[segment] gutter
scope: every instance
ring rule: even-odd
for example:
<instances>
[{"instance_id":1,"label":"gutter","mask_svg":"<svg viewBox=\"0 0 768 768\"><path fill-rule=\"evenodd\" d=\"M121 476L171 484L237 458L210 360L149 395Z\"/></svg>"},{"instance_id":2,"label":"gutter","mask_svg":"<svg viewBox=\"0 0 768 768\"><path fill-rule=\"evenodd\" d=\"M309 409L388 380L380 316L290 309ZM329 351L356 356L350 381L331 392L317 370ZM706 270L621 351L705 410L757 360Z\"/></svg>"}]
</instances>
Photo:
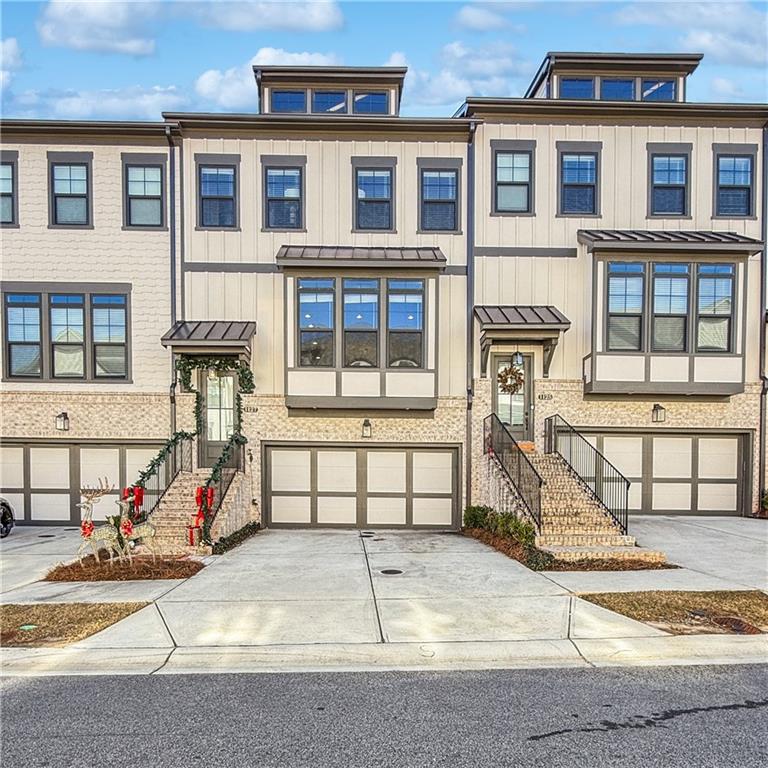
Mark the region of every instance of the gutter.
<instances>
[{"instance_id":1,"label":"gutter","mask_svg":"<svg viewBox=\"0 0 768 768\"><path fill-rule=\"evenodd\" d=\"M474 258L475 222L475 135L477 123L472 121L469 126L467 153L467 216L466 239L467 280L466 337L466 351L467 363L466 378L467 398L465 443L466 447L466 506L470 506L472 502L472 429L473 379L474 368L473 323L475 272Z\"/></svg>"},{"instance_id":2,"label":"gutter","mask_svg":"<svg viewBox=\"0 0 768 768\"><path fill-rule=\"evenodd\" d=\"M177 318L176 297L176 180L175 147L171 133L171 127L167 126L165 132L169 148L169 176L168 180L169 232L170 282L170 305L171 327L175 325ZM170 409L170 423L171 435L175 434L177 421L175 391L177 379L175 363L175 356L171 354L171 382L169 387Z\"/></svg>"},{"instance_id":3,"label":"gutter","mask_svg":"<svg viewBox=\"0 0 768 768\"><path fill-rule=\"evenodd\" d=\"M767 295L766 280L768 276L768 244L765 240L768 236L768 197L765 192L768 185L768 161L766 157L768 150L768 123L763 128L762 169L762 212L761 230L763 245L760 260L760 306L759 355L759 372L761 381L760 404L759 408L758 481L759 497L757 501L758 507L758 515L763 514L762 501L766 494L766 397L768 393L768 377L766 373L766 322L768 318L766 311Z\"/></svg>"}]
</instances>

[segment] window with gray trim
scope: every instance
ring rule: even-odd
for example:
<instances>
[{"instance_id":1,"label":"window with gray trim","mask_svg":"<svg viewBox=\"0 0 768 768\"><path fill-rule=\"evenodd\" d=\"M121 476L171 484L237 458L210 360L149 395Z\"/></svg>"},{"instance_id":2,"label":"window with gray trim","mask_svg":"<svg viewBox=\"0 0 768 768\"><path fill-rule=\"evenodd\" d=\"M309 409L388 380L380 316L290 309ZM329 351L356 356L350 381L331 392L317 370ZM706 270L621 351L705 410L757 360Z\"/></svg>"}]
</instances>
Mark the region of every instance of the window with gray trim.
<instances>
[{"instance_id":1,"label":"window with gray trim","mask_svg":"<svg viewBox=\"0 0 768 768\"><path fill-rule=\"evenodd\" d=\"M730 217L745 217L753 215L753 201L754 197L753 178L754 155L739 155L717 154L716 159L716 215Z\"/></svg>"},{"instance_id":2,"label":"window with gray trim","mask_svg":"<svg viewBox=\"0 0 768 768\"><path fill-rule=\"evenodd\" d=\"M266 179L266 229L299 229L303 228L302 215L302 188L303 184L301 168L281 167L277 168L267 167L265 171Z\"/></svg>"},{"instance_id":3,"label":"window with gray trim","mask_svg":"<svg viewBox=\"0 0 768 768\"><path fill-rule=\"evenodd\" d=\"M559 97L562 99L594 99L595 88L594 78L559 77Z\"/></svg>"},{"instance_id":4,"label":"window with gray trim","mask_svg":"<svg viewBox=\"0 0 768 768\"><path fill-rule=\"evenodd\" d=\"M359 230L393 230L393 168L370 168L356 167L355 171L356 203L356 215L355 228Z\"/></svg>"},{"instance_id":5,"label":"window with gray trim","mask_svg":"<svg viewBox=\"0 0 768 768\"><path fill-rule=\"evenodd\" d=\"M302 90L271 90L271 111L283 113L302 113L306 112L306 91Z\"/></svg>"},{"instance_id":6,"label":"window with gray trim","mask_svg":"<svg viewBox=\"0 0 768 768\"><path fill-rule=\"evenodd\" d=\"M689 213L687 209L688 191L688 156L684 154L671 154L667 155L653 154L651 158L651 199L650 214L658 216L684 216Z\"/></svg>"},{"instance_id":7,"label":"window with gray trim","mask_svg":"<svg viewBox=\"0 0 768 768\"><path fill-rule=\"evenodd\" d=\"M697 350L709 352L730 352L731 343L733 316L734 268L733 264L699 264L697 268Z\"/></svg>"},{"instance_id":8,"label":"window with gray trim","mask_svg":"<svg viewBox=\"0 0 768 768\"><path fill-rule=\"evenodd\" d=\"M689 310L689 265L680 263L658 263L653 265L653 285L652 350L656 352L684 352L688 349L687 338L687 326Z\"/></svg>"},{"instance_id":9,"label":"window with gray trim","mask_svg":"<svg viewBox=\"0 0 768 768\"><path fill-rule=\"evenodd\" d=\"M533 155L532 151L508 151L496 150L495 155L495 175L494 208L495 212L512 213L532 213L532 177Z\"/></svg>"},{"instance_id":10,"label":"window with gray trim","mask_svg":"<svg viewBox=\"0 0 768 768\"><path fill-rule=\"evenodd\" d=\"M51 358L53 378L83 378L85 374L85 300L83 294L51 294L49 298Z\"/></svg>"},{"instance_id":11,"label":"window with gray trim","mask_svg":"<svg viewBox=\"0 0 768 768\"><path fill-rule=\"evenodd\" d=\"M321 367L328 368L334 366L335 290L335 280L322 278L303 278L298 280L298 288L299 365L303 367Z\"/></svg>"},{"instance_id":12,"label":"window with gray trim","mask_svg":"<svg viewBox=\"0 0 768 768\"><path fill-rule=\"evenodd\" d=\"M369 92L361 91L355 91L353 95L353 112L356 114L374 114L385 115L389 113L389 95L387 91L373 91Z\"/></svg>"},{"instance_id":13,"label":"window with gray trim","mask_svg":"<svg viewBox=\"0 0 768 768\"><path fill-rule=\"evenodd\" d=\"M130 227L163 227L163 170L161 164L139 164L125 163L125 187L127 199L125 226Z\"/></svg>"},{"instance_id":14,"label":"window with gray trim","mask_svg":"<svg viewBox=\"0 0 768 768\"><path fill-rule=\"evenodd\" d=\"M608 308L607 331L607 347L609 351L641 351L643 343L643 327L645 268L643 263L619 262L609 262L608 267Z\"/></svg>"},{"instance_id":15,"label":"window with gray trim","mask_svg":"<svg viewBox=\"0 0 768 768\"><path fill-rule=\"evenodd\" d=\"M5 293L5 319L7 374L13 378L40 378L42 374L41 347L41 295L34 293Z\"/></svg>"},{"instance_id":16,"label":"window with gray trim","mask_svg":"<svg viewBox=\"0 0 768 768\"><path fill-rule=\"evenodd\" d=\"M115 295L91 295L91 313L94 374L95 378L124 378L127 374L127 328L126 306L127 300L125 295L113 294Z\"/></svg>"},{"instance_id":17,"label":"window with gray trim","mask_svg":"<svg viewBox=\"0 0 768 768\"><path fill-rule=\"evenodd\" d=\"M87 163L65 163L53 162L51 166L52 196L52 223L58 226L86 226L90 224L89 217L90 206L89 195L89 167Z\"/></svg>"},{"instance_id":18,"label":"window with gray trim","mask_svg":"<svg viewBox=\"0 0 768 768\"><path fill-rule=\"evenodd\" d=\"M0 165L0 224L5 225L13 225L18 224L17 220L17 212L18 208L16 194L17 183L16 176L16 162L2 162Z\"/></svg>"},{"instance_id":19,"label":"window with gray trim","mask_svg":"<svg viewBox=\"0 0 768 768\"><path fill-rule=\"evenodd\" d=\"M424 281L420 279L387 279L387 363L388 367L422 368L424 357Z\"/></svg>"},{"instance_id":20,"label":"window with gray trim","mask_svg":"<svg viewBox=\"0 0 768 768\"><path fill-rule=\"evenodd\" d=\"M359 279L350 278L343 280L342 294L343 298L343 366L355 368L364 367L378 367L379 329L379 297L380 285L378 279L370 278Z\"/></svg>"},{"instance_id":21,"label":"window with gray trim","mask_svg":"<svg viewBox=\"0 0 768 768\"><path fill-rule=\"evenodd\" d=\"M455 169L439 169L421 168L420 173L420 185L421 201L420 212L421 218L420 229L426 231L434 231L453 232L458 229L458 194L459 172Z\"/></svg>"},{"instance_id":22,"label":"window with gray trim","mask_svg":"<svg viewBox=\"0 0 768 768\"><path fill-rule=\"evenodd\" d=\"M635 78L612 78L600 77L600 99L614 101L630 101L635 100Z\"/></svg>"},{"instance_id":23,"label":"window with gray trim","mask_svg":"<svg viewBox=\"0 0 768 768\"><path fill-rule=\"evenodd\" d=\"M560 213L567 215L597 215L597 153L591 152L562 152L560 159L561 163L560 174L561 187L560 192Z\"/></svg>"},{"instance_id":24,"label":"window with gray trim","mask_svg":"<svg viewBox=\"0 0 768 768\"><path fill-rule=\"evenodd\" d=\"M644 101L675 101L676 97L676 84L674 80L643 79L641 89L641 99Z\"/></svg>"},{"instance_id":25,"label":"window with gray trim","mask_svg":"<svg viewBox=\"0 0 768 768\"><path fill-rule=\"evenodd\" d=\"M335 91L312 90L312 112L317 113L346 114L347 110L347 94L345 90Z\"/></svg>"},{"instance_id":26,"label":"window with gray trim","mask_svg":"<svg viewBox=\"0 0 768 768\"><path fill-rule=\"evenodd\" d=\"M237 224L236 213L236 174L238 169L233 165L199 164L199 176L200 226L204 228L236 228Z\"/></svg>"}]
</instances>

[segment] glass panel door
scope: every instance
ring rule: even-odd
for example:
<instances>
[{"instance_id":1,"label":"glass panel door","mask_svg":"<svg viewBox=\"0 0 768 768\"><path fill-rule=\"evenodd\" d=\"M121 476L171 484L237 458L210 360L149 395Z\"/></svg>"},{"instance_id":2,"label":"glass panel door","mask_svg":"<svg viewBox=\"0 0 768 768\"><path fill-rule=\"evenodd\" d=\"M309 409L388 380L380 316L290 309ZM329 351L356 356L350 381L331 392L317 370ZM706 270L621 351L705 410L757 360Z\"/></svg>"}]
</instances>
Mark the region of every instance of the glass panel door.
<instances>
[{"instance_id":1,"label":"glass panel door","mask_svg":"<svg viewBox=\"0 0 768 768\"><path fill-rule=\"evenodd\" d=\"M224 446L233 433L234 427L234 408L235 380L232 374L220 374L214 371L209 371L204 374L203 390L204 396L206 424L201 460L202 466L212 466L221 454Z\"/></svg>"},{"instance_id":2,"label":"glass panel door","mask_svg":"<svg viewBox=\"0 0 768 768\"><path fill-rule=\"evenodd\" d=\"M523 354L521 363L513 362L513 356L497 357L494 370L496 378L495 387L494 410L498 417L508 428L515 440L530 440L531 379L530 375L531 367L531 357ZM503 387L499 379L499 374L505 372L510 367L516 371L521 380L517 389L514 393L507 391L509 387Z\"/></svg>"}]
</instances>

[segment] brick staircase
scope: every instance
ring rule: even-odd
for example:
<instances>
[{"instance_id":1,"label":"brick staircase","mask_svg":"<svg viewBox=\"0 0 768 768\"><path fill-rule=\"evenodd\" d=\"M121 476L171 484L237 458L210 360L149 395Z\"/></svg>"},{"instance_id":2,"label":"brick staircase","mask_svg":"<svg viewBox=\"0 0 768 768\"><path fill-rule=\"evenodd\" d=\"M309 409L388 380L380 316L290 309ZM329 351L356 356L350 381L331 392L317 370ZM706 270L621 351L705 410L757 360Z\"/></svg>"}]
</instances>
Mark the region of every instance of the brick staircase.
<instances>
[{"instance_id":1,"label":"brick staircase","mask_svg":"<svg viewBox=\"0 0 768 768\"><path fill-rule=\"evenodd\" d=\"M195 489L205 483L210 473L210 469L199 469L191 472L182 471L178 474L162 498L158 506L151 516L151 521L156 530L156 545L158 553L169 554L182 554L199 552L200 548L188 547L188 532L187 528L196 512L195 501Z\"/></svg>"}]
</instances>

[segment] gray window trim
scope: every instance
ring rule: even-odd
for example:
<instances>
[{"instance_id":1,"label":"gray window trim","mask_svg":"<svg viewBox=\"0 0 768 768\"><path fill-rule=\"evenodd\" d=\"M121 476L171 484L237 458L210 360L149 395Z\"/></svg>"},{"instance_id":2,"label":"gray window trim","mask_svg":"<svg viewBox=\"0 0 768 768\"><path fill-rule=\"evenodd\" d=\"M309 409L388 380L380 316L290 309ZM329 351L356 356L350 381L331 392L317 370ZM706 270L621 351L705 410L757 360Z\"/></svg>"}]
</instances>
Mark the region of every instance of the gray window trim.
<instances>
[{"instance_id":1,"label":"gray window trim","mask_svg":"<svg viewBox=\"0 0 768 768\"><path fill-rule=\"evenodd\" d=\"M758 167L757 159L758 151L758 144L736 144L712 143L713 157L713 178L712 219L730 219L757 220L756 178ZM734 215L722 215L718 213L718 203L719 181L718 164L719 158L726 156L743 157L747 156L752 158L752 173L750 195L750 214L742 216Z\"/></svg>"},{"instance_id":2,"label":"gray window trim","mask_svg":"<svg viewBox=\"0 0 768 768\"><path fill-rule=\"evenodd\" d=\"M535 181L536 159L536 140L491 140L491 147L491 216L518 217L530 217L535 216ZM513 211L499 210L497 206L497 157L498 153L528 153L530 157L529 174L529 205L527 211Z\"/></svg>"},{"instance_id":3,"label":"gray window trim","mask_svg":"<svg viewBox=\"0 0 768 768\"><path fill-rule=\"evenodd\" d=\"M272 86L269 90L269 109L270 113L279 114L307 114L311 107L310 100L310 96L306 87L281 86L277 87ZM288 92L293 93L304 92L305 108L302 110L274 110L274 96L275 92Z\"/></svg>"},{"instance_id":4,"label":"gray window trim","mask_svg":"<svg viewBox=\"0 0 768 768\"><path fill-rule=\"evenodd\" d=\"M94 228L93 213L93 152L68 152L48 151L47 155L48 167L48 202L49 216L48 229L64 229L69 230L78 229L85 230ZM86 191L86 200L87 222L83 224L58 224L55 220L55 201L53 177L54 165L78 164L86 165L87 180Z\"/></svg>"},{"instance_id":5,"label":"gray window trim","mask_svg":"<svg viewBox=\"0 0 768 768\"><path fill-rule=\"evenodd\" d=\"M637 101L640 89L639 83L641 78L630 74L620 75L622 74L612 74L610 75L602 75L596 77L596 100L605 101L610 103L614 102L629 101ZM603 81L628 81L633 83L633 94L632 98L628 100L610 99L603 98Z\"/></svg>"},{"instance_id":6,"label":"gray window trim","mask_svg":"<svg viewBox=\"0 0 768 768\"><path fill-rule=\"evenodd\" d=\"M391 98L389 89L373 88L368 89L353 89L351 94L350 105L350 110L351 114L370 116L387 116L391 114ZM358 112L355 108L355 96L363 94L380 94L383 93L386 97L386 111L382 113L376 112Z\"/></svg>"},{"instance_id":7,"label":"gray window trim","mask_svg":"<svg viewBox=\"0 0 768 768\"><path fill-rule=\"evenodd\" d=\"M382 304L382 299L387 297L383 285L386 278L357 276L353 274L347 274L339 279L336 288L340 298L339 305L340 348L337 359L338 363L337 368L353 371L378 371L383 369L381 357L386 348L382 339L382 318L386 316L386 309ZM377 362L375 366L362 368L345 365L345 352L347 328L345 324L344 313L345 308L344 301L346 295L360 292L365 289L345 288L345 280L354 280L357 279L366 279L377 280L377 324L375 329L376 339L376 356ZM371 332L371 329L359 330L350 329L350 333Z\"/></svg>"},{"instance_id":8,"label":"gray window trim","mask_svg":"<svg viewBox=\"0 0 768 768\"><path fill-rule=\"evenodd\" d=\"M638 100L645 102L670 103L679 103L679 77L674 75L664 75L657 77L647 74L639 75L638 94ZM673 86L673 98L669 100L656 100L643 97L643 81L656 82L671 82Z\"/></svg>"},{"instance_id":9,"label":"gray window trim","mask_svg":"<svg viewBox=\"0 0 768 768\"><path fill-rule=\"evenodd\" d=\"M417 234L439 234L443 233L462 234L462 176L463 158L437 157L434 158L417 158L417 174L419 209L419 220ZM424 201L423 196L423 175L424 171L454 171L456 175L455 224L453 229L424 229L423 224Z\"/></svg>"},{"instance_id":10,"label":"gray window trim","mask_svg":"<svg viewBox=\"0 0 768 768\"><path fill-rule=\"evenodd\" d=\"M647 219L664 219L687 220L692 218L691 201L692 177L693 170L692 165L692 153L693 147L692 143L666 143L650 142L646 144L647 154ZM657 214L653 212L653 159L658 156L686 156L685 212L682 214Z\"/></svg>"},{"instance_id":11,"label":"gray window trim","mask_svg":"<svg viewBox=\"0 0 768 768\"><path fill-rule=\"evenodd\" d=\"M618 259L610 258L605 260L604 275L605 290L603 300L604 313L603 328L604 349L606 353L628 355L644 353L648 346L648 332L646 327L648 322L649 308L649 269L653 270L651 262L636 258ZM634 317L639 315L626 313L609 313L610 299L610 264L619 262L638 263L643 263L643 272L639 274L635 273L627 276L639 276L643 279L642 298L642 305L640 315L640 334L639 345L637 349L614 349L610 347L609 336L609 322L611 316L627 316Z\"/></svg>"},{"instance_id":12,"label":"gray window trim","mask_svg":"<svg viewBox=\"0 0 768 768\"><path fill-rule=\"evenodd\" d=\"M166 207L167 154L155 153L121 153L122 172L123 208L123 221L122 230L127 231L168 231ZM147 167L149 166L160 167L161 173L161 224L156 226L140 225L130 225L129 220L129 208L130 196L128 192L128 167Z\"/></svg>"},{"instance_id":13,"label":"gray window trim","mask_svg":"<svg viewBox=\"0 0 768 768\"><path fill-rule=\"evenodd\" d=\"M601 218L601 187L602 163L601 159L602 149L602 142L583 141L556 141L557 159L557 218L566 218L597 219ZM595 205L595 213L565 213L562 209L562 155L567 154L593 154L596 158Z\"/></svg>"},{"instance_id":14,"label":"gray window trim","mask_svg":"<svg viewBox=\"0 0 768 768\"><path fill-rule=\"evenodd\" d=\"M18 167L18 151L14 150L0 150L0 163L12 166L12 189L11 193L12 209L12 222L0 223L0 228L5 229L19 229L19 198Z\"/></svg>"},{"instance_id":15,"label":"gray window trim","mask_svg":"<svg viewBox=\"0 0 768 768\"><path fill-rule=\"evenodd\" d=\"M342 86L335 88L327 86L310 89L308 99L308 109L312 114L327 115L347 115L351 114L350 105L352 98L352 89ZM314 110L314 100L315 94L321 94L323 93L343 93L345 98L345 109L341 112L329 112L325 110Z\"/></svg>"},{"instance_id":16,"label":"gray window trim","mask_svg":"<svg viewBox=\"0 0 768 768\"><path fill-rule=\"evenodd\" d=\"M396 218L397 210L396 202L397 186L396 172L397 162L397 157L385 156L375 156L367 157L354 155L351 159L352 173L352 233L397 233L397 222ZM390 200L391 208L390 229L367 229L358 227L358 204L357 172L361 170L381 170L389 169L391 173L391 196Z\"/></svg>"},{"instance_id":17,"label":"gray window trim","mask_svg":"<svg viewBox=\"0 0 768 768\"><path fill-rule=\"evenodd\" d=\"M693 308L694 338L691 348L697 355L710 355L717 356L724 355L743 354L743 352L735 352L736 327L738 314L737 310L738 304L738 269L736 263L726 260L718 260L705 263L715 265L727 265L732 267L731 275L700 275L700 268L703 263L699 262L692 265L695 269L694 275L695 287L695 305ZM701 315L699 311L699 289L701 277L705 279L712 278L725 278L731 280L731 311L729 315L702 315L706 317L714 317L723 318L728 317L729 321L728 344L727 349L721 350L701 348L699 344L699 335L698 328Z\"/></svg>"},{"instance_id":18,"label":"gray window trim","mask_svg":"<svg viewBox=\"0 0 768 768\"><path fill-rule=\"evenodd\" d=\"M294 334L294 348L295 360L286 365L286 376L288 368L293 368L297 370L318 371L340 370L339 351L338 347L339 341L339 332L340 312L339 301L341 278L335 276L331 277L304 275L296 276L294 287L295 301L294 300L295 311L292 330L286 329ZM332 291L334 301L333 312L333 329L321 329L322 332L330 332L332 336L332 353L333 357L331 366L323 366L301 365L301 311L300 294L307 292L315 292L322 291L327 292ZM332 281L333 285L331 289L301 289L300 284L301 280L312 280L315 279L327 279Z\"/></svg>"},{"instance_id":19,"label":"gray window trim","mask_svg":"<svg viewBox=\"0 0 768 768\"><path fill-rule=\"evenodd\" d=\"M262 171L262 223L261 232L307 232L306 211L306 173L307 159L306 155L261 155ZM300 226L287 228L279 227L268 227L268 220L267 173L271 169L298 169L300 174Z\"/></svg>"},{"instance_id":20,"label":"gray window trim","mask_svg":"<svg viewBox=\"0 0 768 768\"><path fill-rule=\"evenodd\" d=\"M563 80L591 80L593 88L593 93L592 97L581 97L580 100L588 100L590 101L597 100L598 96L598 84L596 76L588 74L560 74L557 81L558 99L567 99L562 94L562 84Z\"/></svg>"},{"instance_id":21,"label":"gray window trim","mask_svg":"<svg viewBox=\"0 0 768 768\"><path fill-rule=\"evenodd\" d=\"M689 354L691 349L691 329L690 324L691 316L692 276L693 268L697 265L686 262L676 262L688 265L688 270L685 274L679 273L656 273L655 268L659 265L676 263L662 260L650 262L648 269L649 273L648 277L650 285L649 300L650 329L648 334L649 348L653 354L666 356L683 355ZM685 279L687 284L686 291L687 310L685 315L661 313L655 313L655 291L656 279L666 277L677 279ZM683 349L679 350L669 350L657 349L655 345L655 321L656 317L683 317L685 326Z\"/></svg>"},{"instance_id":22,"label":"gray window trim","mask_svg":"<svg viewBox=\"0 0 768 768\"><path fill-rule=\"evenodd\" d=\"M97 383L107 385L132 383L132 308L131 303L132 285L123 283L103 283L9 282L5 281L0 284L2 294L3 376L2 381L9 382L93 384ZM84 296L84 377L53 377L53 344L50 333L50 298L51 294L80 294ZM8 353L7 308L6 296L11 293L24 293L35 294L40 297L40 333L41 375L36 377L12 376L10 372L10 357ZM95 372L95 347L92 330L92 297L100 295L124 295L126 299L125 309L126 317L126 375L122 377L96 377Z\"/></svg>"},{"instance_id":23,"label":"gray window trim","mask_svg":"<svg viewBox=\"0 0 768 768\"><path fill-rule=\"evenodd\" d=\"M381 369L389 371L428 371L427 350L427 340L429 309L427 305L428 299L428 287L427 278L423 277L410 278L406 276L390 277L382 280L382 287L385 301L384 310L385 321L384 330L384 358L381 362ZM391 331L389 325L389 306L390 282L401 280L419 280L421 284L421 291L414 289L405 289L405 293L415 295L422 295L422 327L420 331L421 337L421 355L422 365L415 367L389 366L389 341L390 333L406 333L414 331Z\"/></svg>"},{"instance_id":24,"label":"gray window trim","mask_svg":"<svg viewBox=\"0 0 768 768\"><path fill-rule=\"evenodd\" d=\"M196 213L196 222L195 231L223 231L227 232L240 231L240 172L241 154L195 153L194 157L195 165ZM235 177L234 190L234 226L202 226L201 166L208 166L224 168L229 167L233 168Z\"/></svg>"}]
</instances>

